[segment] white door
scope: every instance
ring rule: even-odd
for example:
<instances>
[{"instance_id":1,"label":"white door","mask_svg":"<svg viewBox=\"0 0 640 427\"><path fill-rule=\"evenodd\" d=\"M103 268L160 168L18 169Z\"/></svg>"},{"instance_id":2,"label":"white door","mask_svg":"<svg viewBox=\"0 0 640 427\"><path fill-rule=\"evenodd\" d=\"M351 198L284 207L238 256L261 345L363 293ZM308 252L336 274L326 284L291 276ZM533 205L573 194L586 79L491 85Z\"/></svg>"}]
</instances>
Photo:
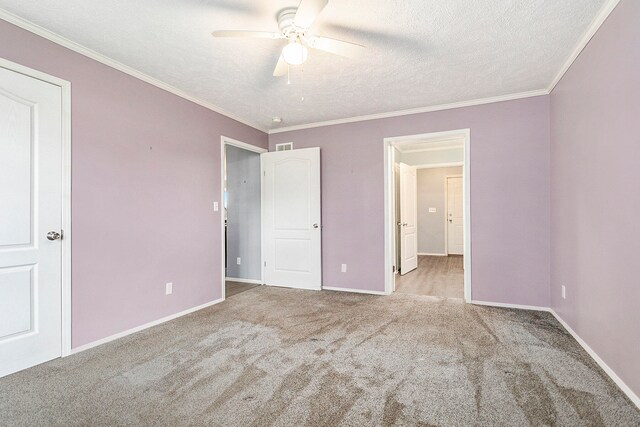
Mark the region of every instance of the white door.
<instances>
[{"instance_id":1,"label":"white door","mask_svg":"<svg viewBox=\"0 0 640 427\"><path fill-rule=\"evenodd\" d=\"M463 181L462 177L447 177L447 242L448 254L462 255L464 250L463 204Z\"/></svg>"},{"instance_id":2,"label":"white door","mask_svg":"<svg viewBox=\"0 0 640 427\"><path fill-rule=\"evenodd\" d=\"M60 233L62 224L62 99L61 88L31 77L0 67L0 376L8 374L61 356L61 279L62 247L60 239L48 240L47 232Z\"/></svg>"},{"instance_id":3,"label":"white door","mask_svg":"<svg viewBox=\"0 0 640 427\"><path fill-rule=\"evenodd\" d=\"M417 268L418 261L417 250L417 172L415 167L400 163L400 219L399 223L400 229L400 246L401 256L400 273L403 275Z\"/></svg>"},{"instance_id":4,"label":"white door","mask_svg":"<svg viewBox=\"0 0 640 427\"><path fill-rule=\"evenodd\" d=\"M265 153L261 155L262 171L262 205L264 281L267 285L281 286L308 289L321 289L321 232L320 177L320 148L309 148L296 150Z\"/></svg>"}]
</instances>

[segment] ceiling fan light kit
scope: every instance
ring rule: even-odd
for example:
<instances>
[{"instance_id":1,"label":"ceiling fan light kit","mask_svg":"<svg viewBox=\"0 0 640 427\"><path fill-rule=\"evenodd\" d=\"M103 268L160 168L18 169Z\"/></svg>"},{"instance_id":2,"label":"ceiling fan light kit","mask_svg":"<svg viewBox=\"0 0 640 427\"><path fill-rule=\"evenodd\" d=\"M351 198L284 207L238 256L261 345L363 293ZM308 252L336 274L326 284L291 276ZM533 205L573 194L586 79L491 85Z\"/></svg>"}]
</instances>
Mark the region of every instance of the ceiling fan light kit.
<instances>
[{"instance_id":1,"label":"ceiling fan light kit","mask_svg":"<svg viewBox=\"0 0 640 427\"><path fill-rule=\"evenodd\" d=\"M288 8L281 11L277 16L279 32L245 31L239 30L215 31L211 34L215 37L234 37L280 39L288 39L288 44L284 46L273 74L275 76L287 75L289 66L301 65L307 60L309 53L309 48L347 57L356 57L364 51L364 46L340 40L317 36L308 35L309 29L317 17L327 4L329 0L302 0L297 8Z\"/></svg>"},{"instance_id":2,"label":"ceiling fan light kit","mask_svg":"<svg viewBox=\"0 0 640 427\"><path fill-rule=\"evenodd\" d=\"M285 61L290 65L300 65L304 63L307 59L308 55L308 49L297 40L291 42L284 47L282 51L282 56Z\"/></svg>"}]
</instances>

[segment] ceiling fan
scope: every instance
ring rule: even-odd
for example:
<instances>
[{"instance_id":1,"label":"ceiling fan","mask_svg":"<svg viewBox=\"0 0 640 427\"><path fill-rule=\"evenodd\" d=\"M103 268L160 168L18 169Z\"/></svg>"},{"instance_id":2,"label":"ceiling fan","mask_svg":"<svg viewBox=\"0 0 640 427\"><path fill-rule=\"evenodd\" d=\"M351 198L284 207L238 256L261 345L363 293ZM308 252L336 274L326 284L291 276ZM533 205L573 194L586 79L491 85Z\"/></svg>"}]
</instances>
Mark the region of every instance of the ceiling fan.
<instances>
[{"instance_id":1,"label":"ceiling fan","mask_svg":"<svg viewBox=\"0 0 640 427\"><path fill-rule=\"evenodd\" d=\"M215 31L211 34L215 37L235 37L250 38L285 39L289 42L284 47L275 68L273 76L281 76L287 74L289 65L302 65L308 58L308 48L316 49L350 58L357 57L364 51L365 47L361 45L344 41L310 34L309 30L316 18L328 3L328 0L301 0L297 8L288 8L281 11L278 15L277 19L280 32L272 32L233 30Z\"/></svg>"}]
</instances>

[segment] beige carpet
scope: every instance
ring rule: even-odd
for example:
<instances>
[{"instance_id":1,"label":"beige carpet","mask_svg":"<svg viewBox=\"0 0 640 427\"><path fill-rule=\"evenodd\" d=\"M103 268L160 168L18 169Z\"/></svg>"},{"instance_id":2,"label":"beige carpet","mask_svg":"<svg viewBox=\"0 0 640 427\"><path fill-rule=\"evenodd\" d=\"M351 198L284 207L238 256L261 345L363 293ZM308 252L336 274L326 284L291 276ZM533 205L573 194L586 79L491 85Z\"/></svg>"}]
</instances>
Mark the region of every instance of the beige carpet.
<instances>
[{"instance_id":1,"label":"beige carpet","mask_svg":"<svg viewBox=\"0 0 640 427\"><path fill-rule=\"evenodd\" d=\"M0 424L15 426L125 425L294 426L367 426L390 425L457 426L522 426L531 425L640 426L640 413L550 314L465 305L459 302L396 294L388 297L258 287L239 294L221 304L79 354L61 359L0 379Z\"/></svg>"}]
</instances>

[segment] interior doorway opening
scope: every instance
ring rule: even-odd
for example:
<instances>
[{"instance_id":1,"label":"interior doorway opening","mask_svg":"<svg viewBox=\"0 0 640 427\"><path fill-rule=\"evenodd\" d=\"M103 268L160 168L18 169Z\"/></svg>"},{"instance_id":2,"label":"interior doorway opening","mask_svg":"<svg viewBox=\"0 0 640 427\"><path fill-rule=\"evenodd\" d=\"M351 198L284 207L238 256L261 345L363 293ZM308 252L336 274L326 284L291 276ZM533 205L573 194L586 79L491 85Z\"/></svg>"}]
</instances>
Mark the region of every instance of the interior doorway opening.
<instances>
[{"instance_id":1,"label":"interior doorway opening","mask_svg":"<svg viewBox=\"0 0 640 427\"><path fill-rule=\"evenodd\" d=\"M385 236L386 266L385 291L465 300L471 302L471 273L469 145L470 133L468 129L455 131L398 137L385 139Z\"/></svg>"},{"instance_id":2,"label":"interior doorway opening","mask_svg":"<svg viewBox=\"0 0 640 427\"><path fill-rule=\"evenodd\" d=\"M224 298L232 297L262 284L262 263L261 214L261 176L260 155L268 151L266 150L222 136L221 152L222 188L222 203L221 212L223 244L222 251L222 294Z\"/></svg>"}]
</instances>

